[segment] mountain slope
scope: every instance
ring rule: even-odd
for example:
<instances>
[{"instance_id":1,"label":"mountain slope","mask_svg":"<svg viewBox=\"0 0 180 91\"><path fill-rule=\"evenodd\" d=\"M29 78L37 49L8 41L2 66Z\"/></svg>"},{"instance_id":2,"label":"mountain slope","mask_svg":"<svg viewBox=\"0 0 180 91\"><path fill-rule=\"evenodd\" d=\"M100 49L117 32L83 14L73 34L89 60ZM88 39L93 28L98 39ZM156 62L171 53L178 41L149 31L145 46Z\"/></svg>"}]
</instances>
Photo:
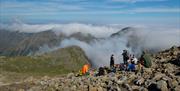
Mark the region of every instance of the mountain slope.
<instances>
[{"instance_id":1,"label":"mountain slope","mask_svg":"<svg viewBox=\"0 0 180 91\"><path fill-rule=\"evenodd\" d=\"M32 56L34 57L29 56L25 56L7 57L1 57L0 60L0 68L1 72L0 74L3 74L3 72L14 73L28 74L37 75L55 75L68 73L73 71L77 72L83 65L89 62L83 50L80 48L76 46L72 46L70 47L59 49L50 53L47 53L43 55L39 56Z\"/></svg>"},{"instance_id":2,"label":"mountain slope","mask_svg":"<svg viewBox=\"0 0 180 91\"><path fill-rule=\"evenodd\" d=\"M57 46L59 46L61 42L63 39L67 39L74 38L81 41L88 42L89 42L96 38L95 37L89 34L85 35L79 32L77 33L72 34L68 36L62 33L58 34L54 34L56 33L52 30L49 30L36 33L26 33L3 30L0 30L0 55L5 56L20 56L33 55L37 50L38 52L39 48L45 45L46 45L51 48Z\"/></svg>"},{"instance_id":3,"label":"mountain slope","mask_svg":"<svg viewBox=\"0 0 180 91\"><path fill-rule=\"evenodd\" d=\"M13 51L15 47L19 44L19 42L23 41L24 39L29 37L33 34L29 33L23 33L10 31L4 30L0 30L0 55L8 55L9 53L9 51Z\"/></svg>"},{"instance_id":4,"label":"mountain slope","mask_svg":"<svg viewBox=\"0 0 180 91\"><path fill-rule=\"evenodd\" d=\"M149 68L143 68L143 73L141 72L132 72L118 71L118 69L116 73L106 73L105 75L99 76L83 76L77 77L72 73L67 74L69 75L58 77L50 77L46 76L39 79L38 79L31 77L20 83L16 83L8 85L0 86L0 89L5 90L13 90L11 91L18 90L22 90L43 91L179 91L180 87L180 67L179 63L173 63L176 62L180 62L180 46L178 47L173 47L164 51L151 55L152 63L153 63L151 67Z\"/></svg>"},{"instance_id":5,"label":"mountain slope","mask_svg":"<svg viewBox=\"0 0 180 91\"><path fill-rule=\"evenodd\" d=\"M36 33L29 37L21 41L14 50L11 55L25 55L23 56L30 54L28 53L32 53L38 50L39 48L40 47L44 45L48 45L50 47L57 46L60 42L62 38L57 36L53 31L45 31L37 33Z\"/></svg>"}]
</instances>

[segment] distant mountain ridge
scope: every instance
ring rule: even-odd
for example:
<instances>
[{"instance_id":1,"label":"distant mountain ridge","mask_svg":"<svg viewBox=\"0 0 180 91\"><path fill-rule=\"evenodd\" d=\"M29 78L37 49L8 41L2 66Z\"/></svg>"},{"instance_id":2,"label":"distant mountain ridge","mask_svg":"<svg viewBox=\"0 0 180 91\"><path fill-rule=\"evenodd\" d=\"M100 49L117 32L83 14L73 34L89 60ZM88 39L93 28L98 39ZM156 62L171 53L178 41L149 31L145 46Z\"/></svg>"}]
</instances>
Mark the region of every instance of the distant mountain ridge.
<instances>
[{"instance_id":1,"label":"distant mountain ridge","mask_svg":"<svg viewBox=\"0 0 180 91\"><path fill-rule=\"evenodd\" d=\"M50 48L52 48L60 45L61 41L62 41L65 39L75 38L76 39L84 42L89 43L95 40L103 40L103 38L97 38L94 36L90 34L84 34L80 32L77 32L72 34L68 36L66 34L59 32L58 34L56 33L52 30L43 31L35 33L28 33L16 31L0 30L0 56L21 56L34 55L39 49L39 48L44 46L45 45L49 47ZM120 38L131 32L135 32L133 31L137 30L132 27L127 27L123 28L117 32L114 33L109 36L108 38ZM133 44L129 42L128 42L127 46L131 46ZM133 38L129 38L129 40L133 39L133 40L137 38L132 36L131 37Z\"/></svg>"},{"instance_id":2,"label":"distant mountain ridge","mask_svg":"<svg viewBox=\"0 0 180 91\"><path fill-rule=\"evenodd\" d=\"M118 38L122 38L126 39L127 43L126 44L125 43L126 47L133 49L132 50L135 54L139 54L144 49L157 52L157 49L148 49L142 44L145 44L145 40L141 35L139 36L139 30L133 27L125 27L114 33L113 33L109 36L106 37L108 38L97 38L94 36L90 34L85 34L81 32L76 32L72 34L68 35L64 34L65 33L59 32L58 35L55 31L51 30L43 31L35 33L27 33L15 31L0 30L0 56L21 56L34 55L40 48L45 46L49 48L60 46L62 41L65 39L69 39L73 38L83 42L88 43L95 41L93 40L100 41L106 39Z\"/></svg>"},{"instance_id":3,"label":"distant mountain ridge","mask_svg":"<svg viewBox=\"0 0 180 91\"><path fill-rule=\"evenodd\" d=\"M127 32L131 32L135 30L133 27L126 27L117 32L110 35L112 36L109 37L117 37L124 36L122 35L129 33Z\"/></svg>"},{"instance_id":4,"label":"distant mountain ridge","mask_svg":"<svg viewBox=\"0 0 180 91\"><path fill-rule=\"evenodd\" d=\"M88 42L89 42L96 38L88 33L87 36L82 34L83 33L78 32L78 33L71 34L70 36L66 36L65 34L61 33L59 35L55 34L55 32L51 30L44 31L36 33L27 33L15 31L0 30L0 55L5 56L12 56L23 55L25 56L29 54L32 54L39 49L39 47L43 46L44 45L48 45L50 47L58 46L63 39L67 39L72 38L79 39L77 40Z\"/></svg>"}]
</instances>

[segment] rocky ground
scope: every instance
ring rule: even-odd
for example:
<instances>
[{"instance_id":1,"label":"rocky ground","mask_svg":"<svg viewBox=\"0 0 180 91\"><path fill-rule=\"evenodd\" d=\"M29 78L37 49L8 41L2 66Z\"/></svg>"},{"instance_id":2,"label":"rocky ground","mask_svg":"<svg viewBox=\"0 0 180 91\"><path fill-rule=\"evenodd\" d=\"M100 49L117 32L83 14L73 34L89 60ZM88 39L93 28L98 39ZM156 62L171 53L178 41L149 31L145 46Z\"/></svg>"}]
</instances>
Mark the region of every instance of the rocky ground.
<instances>
[{"instance_id":1,"label":"rocky ground","mask_svg":"<svg viewBox=\"0 0 180 91\"><path fill-rule=\"evenodd\" d=\"M76 77L74 73L69 73L68 75L59 77L50 77L46 76L39 79L34 78L30 77L21 82L17 83L2 85L0 87L0 91L180 91L180 47L172 47L171 49L155 54L152 55L152 58L153 64L151 68L144 68L144 72L142 75L139 73L135 74L134 72L127 72L119 71L115 73L110 73L103 76L96 76L98 77L90 76L86 76Z\"/></svg>"}]
</instances>

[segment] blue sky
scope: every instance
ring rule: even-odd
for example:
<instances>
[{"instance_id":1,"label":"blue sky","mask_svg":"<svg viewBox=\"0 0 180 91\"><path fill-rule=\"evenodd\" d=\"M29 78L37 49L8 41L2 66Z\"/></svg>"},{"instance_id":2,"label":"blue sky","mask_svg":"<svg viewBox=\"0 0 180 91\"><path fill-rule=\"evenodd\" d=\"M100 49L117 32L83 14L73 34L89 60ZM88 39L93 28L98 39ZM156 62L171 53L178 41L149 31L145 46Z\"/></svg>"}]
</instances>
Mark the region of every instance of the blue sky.
<instances>
[{"instance_id":1,"label":"blue sky","mask_svg":"<svg viewBox=\"0 0 180 91\"><path fill-rule=\"evenodd\" d=\"M61 23L74 22L95 23L165 23L180 24L180 0L0 0L0 21L3 22L13 22L19 20L28 23L52 23L57 22Z\"/></svg>"}]
</instances>

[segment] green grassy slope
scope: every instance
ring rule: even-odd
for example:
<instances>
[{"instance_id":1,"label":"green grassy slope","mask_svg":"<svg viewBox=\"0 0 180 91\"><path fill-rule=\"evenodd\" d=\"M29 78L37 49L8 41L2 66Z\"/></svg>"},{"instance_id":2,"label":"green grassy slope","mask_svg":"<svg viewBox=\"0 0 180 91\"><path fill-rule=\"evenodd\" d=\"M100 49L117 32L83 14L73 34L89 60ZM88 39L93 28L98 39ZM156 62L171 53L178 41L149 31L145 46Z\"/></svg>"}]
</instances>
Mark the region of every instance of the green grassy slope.
<instances>
[{"instance_id":1,"label":"green grassy slope","mask_svg":"<svg viewBox=\"0 0 180 91\"><path fill-rule=\"evenodd\" d=\"M69 47L60 49L59 49L50 53L46 53L46 54L40 56L30 57L26 56L8 57L0 57L0 71L3 72L9 72L26 74L37 75L54 75L65 74L73 71L77 71L81 68L83 64L88 63L88 60L85 54L81 48L74 46Z\"/></svg>"}]
</instances>

